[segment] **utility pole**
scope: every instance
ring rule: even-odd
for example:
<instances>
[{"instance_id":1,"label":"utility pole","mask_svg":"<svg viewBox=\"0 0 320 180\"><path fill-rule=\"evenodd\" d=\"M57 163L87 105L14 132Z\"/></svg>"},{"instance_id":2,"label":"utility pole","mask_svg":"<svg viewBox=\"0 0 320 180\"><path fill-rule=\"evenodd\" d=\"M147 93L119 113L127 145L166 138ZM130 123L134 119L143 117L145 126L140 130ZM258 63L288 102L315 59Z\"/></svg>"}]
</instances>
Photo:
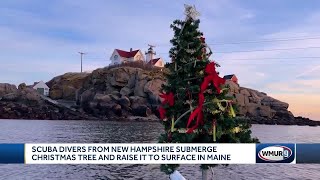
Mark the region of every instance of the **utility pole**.
<instances>
[{"instance_id":1,"label":"utility pole","mask_svg":"<svg viewBox=\"0 0 320 180\"><path fill-rule=\"evenodd\" d=\"M83 67L82 69L83 56L84 54L88 54L83 52L77 52L80 54L81 58L81 74L82 72Z\"/></svg>"}]
</instances>

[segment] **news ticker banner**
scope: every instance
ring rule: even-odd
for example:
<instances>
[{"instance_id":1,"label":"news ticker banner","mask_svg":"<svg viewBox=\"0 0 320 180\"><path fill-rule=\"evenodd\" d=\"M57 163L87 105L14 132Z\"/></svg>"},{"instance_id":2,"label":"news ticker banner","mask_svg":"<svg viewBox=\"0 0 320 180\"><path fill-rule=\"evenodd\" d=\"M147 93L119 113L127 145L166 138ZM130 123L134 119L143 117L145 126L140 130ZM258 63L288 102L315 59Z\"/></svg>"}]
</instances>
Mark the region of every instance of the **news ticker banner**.
<instances>
[{"instance_id":1,"label":"news ticker banner","mask_svg":"<svg viewBox=\"0 0 320 180\"><path fill-rule=\"evenodd\" d=\"M269 163L287 163L291 164L302 163L320 163L320 144L219 144L180 144L175 144L0 144L0 163L5 164L17 163L32 164L246 164Z\"/></svg>"}]
</instances>

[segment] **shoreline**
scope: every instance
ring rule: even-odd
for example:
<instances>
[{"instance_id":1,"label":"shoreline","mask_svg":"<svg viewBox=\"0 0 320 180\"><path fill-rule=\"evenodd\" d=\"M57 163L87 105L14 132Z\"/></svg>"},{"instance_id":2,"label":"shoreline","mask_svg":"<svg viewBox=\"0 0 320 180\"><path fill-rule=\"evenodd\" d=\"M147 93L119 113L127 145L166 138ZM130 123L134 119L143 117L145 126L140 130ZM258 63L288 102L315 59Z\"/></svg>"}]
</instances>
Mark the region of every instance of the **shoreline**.
<instances>
[{"instance_id":1,"label":"shoreline","mask_svg":"<svg viewBox=\"0 0 320 180\"><path fill-rule=\"evenodd\" d=\"M166 82L165 77L166 71L150 70L126 65L122 67L104 68L100 68L88 74L68 73L55 77L46 84L50 87L49 97L39 94L37 91L23 83L18 86L2 83L0 83L0 119L45 120L77 120L100 121L154 122L161 122L157 116L159 115L158 108L161 103L161 98L159 94L162 85ZM314 121L308 118L300 117L295 117L293 113L288 110L289 104L273 98L265 93L250 88L242 87L232 81L228 81L229 91L229 96L234 97L234 102L238 105L237 117L243 118L251 124L284 125L315 126L320 126L320 121Z\"/></svg>"},{"instance_id":2,"label":"shoreline","mask_svg":"<svg viewBox=\"0 0 320 180\"><path fill-rule=\"evenodd\" d=\"M101 119L97 118L91 119L48 119L4 119L0 118L0 122L4 120L6 121L10 120L11 121L19 121L17 120L24 121L84 121L103 122L128 122L126 123L133 122L140 122L157 123L161 124L161 120L152 118L140 117L128 117L126 118L119 118ZM265 123L261 122L252 122L249 124L254 125L260 125L285 126L306 126L315 127L320 126L320 121L310 120L306 122L308 123L296 123L292 124L288 123L279 124L272 122Z\"/></svg>"}]
</instances>

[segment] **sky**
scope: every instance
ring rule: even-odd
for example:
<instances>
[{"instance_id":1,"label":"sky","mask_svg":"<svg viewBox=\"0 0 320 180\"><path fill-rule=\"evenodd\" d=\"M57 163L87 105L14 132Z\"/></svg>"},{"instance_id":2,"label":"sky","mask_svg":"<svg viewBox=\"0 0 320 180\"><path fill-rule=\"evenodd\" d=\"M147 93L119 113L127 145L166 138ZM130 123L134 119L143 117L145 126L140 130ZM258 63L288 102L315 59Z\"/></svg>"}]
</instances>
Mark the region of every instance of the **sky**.
<instances>
[{"instance_id":1,"label":"sky","mask_svg":"<svg viewBox=\"0 0 320 180\"><path fill-rule=\"evenodd\" d=\"M155 45L156 54L169 62L168 53L171 46L169 42L173 35L170 25L174 19L185 19L183 4L194 4L200 13L200 30L204 33L207 43L213 51L212 59L218 62L221 66L219 70L221 75L236 74L240 85L258 90L290 104L289 108L294 114L320 120L320 25L320 1L316 0L301 1L295 0L270 0L266 1L246 0L216 0L180 1L164 0L160 1L144 0L127 1L87 0L53 0L49 1L37 0L2 0L0 4L0 82L12 83L17 85L23 82L30 84L38 80L48 81L53 77L68 72L80 72L80 58L79 51L87 53L84 57L83 62L84 71L89 71L106 66L110 63L110 56L115 48L127 50L131 48L146 51L149 43Z\"/></svg>"}]
</instances>

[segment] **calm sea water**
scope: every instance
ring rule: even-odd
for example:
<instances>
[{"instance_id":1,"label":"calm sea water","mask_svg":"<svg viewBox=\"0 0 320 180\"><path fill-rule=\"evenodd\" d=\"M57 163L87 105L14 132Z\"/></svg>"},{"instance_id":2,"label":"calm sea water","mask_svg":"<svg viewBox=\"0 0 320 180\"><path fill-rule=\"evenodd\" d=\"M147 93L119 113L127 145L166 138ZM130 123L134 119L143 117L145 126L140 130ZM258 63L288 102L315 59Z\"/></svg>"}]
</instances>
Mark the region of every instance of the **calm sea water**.
<instances>
[{"instance_id":1,"label":"calm sea water","mask_svg":"<svg viewBox=\"0 0 320 180\"><path fill-rule=\"evenodd\" d=\"M0 120L0 143L129 143L133 142L138 143L156 142L158 136L162 129L161 124L155 123L133 122L135 123L123 122L76 121L51 121L17 120ZM0 179L30 179L34 180L39 179L77 179L81 180L90 179L131 179L156 180L169 179L168 176L161 172L158 165L0 165ZM300 180L315 179L320 179L320 165L290 165L286 164L282 165L231 165L227 167L220 166L214 169L214 179L223 180L236 180L241 179L245 180L282 179L296 179ZM270 143L268 142L313 143L320 142L320 127L292 126L252 125L253 135L259 138L261 142ZM201 172L198 166L183 165L178 169L188 180L201 179Z\"/></svg>"}]
</instances>

